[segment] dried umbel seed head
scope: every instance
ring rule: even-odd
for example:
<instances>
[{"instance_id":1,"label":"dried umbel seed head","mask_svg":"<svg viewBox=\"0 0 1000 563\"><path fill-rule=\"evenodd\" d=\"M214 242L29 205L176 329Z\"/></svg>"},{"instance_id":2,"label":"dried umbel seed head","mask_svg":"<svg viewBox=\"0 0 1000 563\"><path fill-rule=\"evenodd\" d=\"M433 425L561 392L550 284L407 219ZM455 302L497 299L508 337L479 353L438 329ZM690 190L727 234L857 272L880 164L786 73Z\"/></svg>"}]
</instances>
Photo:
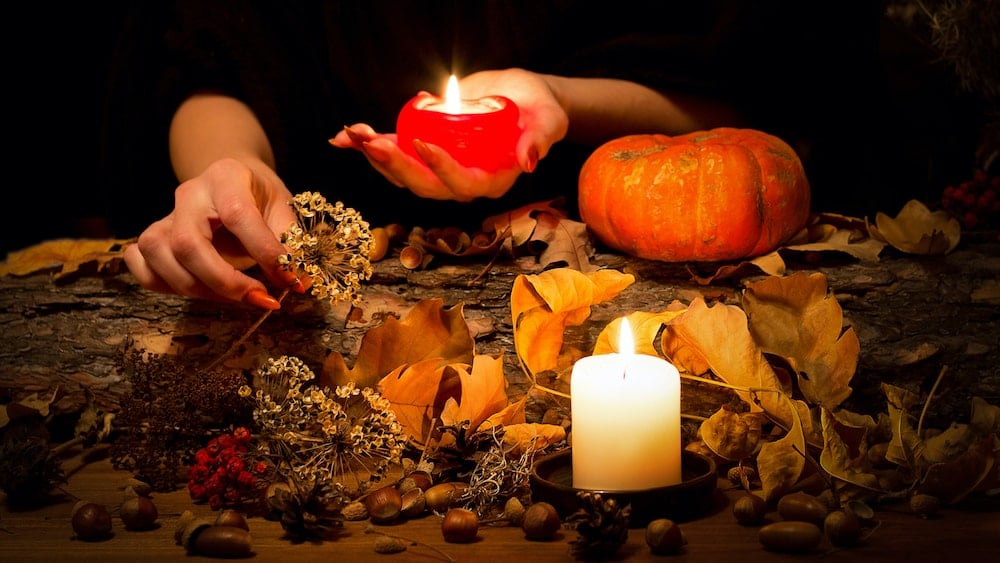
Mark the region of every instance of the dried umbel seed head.
<instances>
[{"instance_id":1,"label":"dried umbel seed head","mask_svg":"<svg viewBox=\"0 0 1000 563\"><path fill-rule=\"evenodd\" d=\"M158 518L158 510L152 500L144 496L134 496L124 500L120 507L120 516L127 530L147 530L153 528Z\"/></svg>"},{"instance_id":2,"label":"dried umbel seed head","mask_svg":"<svg viewBox=\"0 0 1000 563\"><path fill-rule=\"evenodd\" d=\"M112 518L105 505L87 501L79 501L72 510L71 523L77 538L86 541L99 541L110 537L112 530Z\"/></svg>"},{"instance_id":3,"label":"dried umbel seed head","mask_svg":"<svg viewBox=\"0 0 1000 563\"><path fill-rule=\"evenodd\" d=\"M777 504L778 512L784 520L793 521L809 522L821 527L829 510L826 504L819 500L816 496L801 491L787 494L780 498Z\"/></svg>"},{"instance_id":4,"label":"dried umbel seed head","mask_svg":"<svg viewBox=\"0 0 1000 563\"><path fill-rule=\"evenodd\" d=\"M394 521L400 515L402 508L402 498L398 490L394 485L387 485L373 491L366 498L365 503L370 520L375 523L386 523Z\"/></svg>"},{"instance_id":5,"label":"dried umbel seed head","mask_svg":"<svg viewBox=\"0 0 1000 563\"><path fill-rule=\"evenodd\" d=\"M848 510L836 510L829 513L824 521L824 532L827 538L834 547L847 547L855 544L861 539L862 529L860 521L854 513Z\"/></svg>"},{"instance_id":6,"label":"dried umbel seed head","mask_svg":"<svg viewBox=\"0 0 1000 563\"><path fill-rule=\"evenodd\" d=\"M646 526L645 536L645 540L652 553L657 554L674 554L679 552L683 547L686 542L683 534L679 526L673 520L662 518L653 520Z\"/></svg>"},{"instance_id":7,"label":"dried umbel seed head","mask_svg":"<svg viewBox=\"0 0 1000 563\"><path fill-rule=\"evenodd\" d=\"M554 506L547 502L535 502L525 509L521 526L523 532L526 538L530 540L542 541L552 539L560 528L562 523L560 518Z\"/></svg>"},{"instance_id":8,"label":"dried umbel seed head","mask_svg":"<svg viewBox=\"0 0 1000 563\"><path fill-rule=\"evenodd\" d=\"M451 508L445 515L442 522L441 530L445 541L451 543L468 543L474 541L477 536L478 532L479 523L477 515L472 511L464 508Z\"/></svg>"},{"instance_id":9,"label":"dried umbel seed head","mask_svg":"<svg viewBox=\"0 0 1000 563\"><path fill-rule=\"evenodd\" d=\"M739 524L746 526L753 526L763 523L768 509L766 501L761 497L752 493L747 493L739 497L733 504L733 514Z\"/></svg>"}]
</instances>

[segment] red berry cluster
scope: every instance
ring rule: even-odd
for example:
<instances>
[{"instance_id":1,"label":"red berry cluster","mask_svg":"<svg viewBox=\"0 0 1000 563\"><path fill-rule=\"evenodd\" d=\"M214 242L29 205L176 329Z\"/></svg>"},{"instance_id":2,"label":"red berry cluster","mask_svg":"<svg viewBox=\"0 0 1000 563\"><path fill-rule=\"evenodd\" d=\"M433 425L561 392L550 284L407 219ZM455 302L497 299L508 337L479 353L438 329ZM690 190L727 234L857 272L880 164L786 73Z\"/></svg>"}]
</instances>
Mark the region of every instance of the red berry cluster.
<instances>
[{"instance_id":1,"label":"red berry cluster","mask_svg":"<svg viewBox=\"0 0 1000 563\"><path fill-rule=\"evenodd\" d=\"M192 499L199 502L207 501L213 510L240 505L250 502L258 502L268 483L263 478L269 471L269 465L265 461L248 462L248 447L252 438L248 428L238 427L231 433L224 433L210 440L207 445L196 453L194 464L190 467L188 475L188 489Z\"/></svg>"},{"instance_id":2,"label":"red berry cluster","mask_svg":"<svg viewBox=\"0 0 1000 563\"><path fill-rule=\"evenodd\" d=\"M988 227L995 224L1000 223L1000 176L989 177L985 171L977 170L971 180L964 181L956 186L950 185L944 189L942 197L942 207L961 222L964 228Z\"/></svg>"}]
</instances>

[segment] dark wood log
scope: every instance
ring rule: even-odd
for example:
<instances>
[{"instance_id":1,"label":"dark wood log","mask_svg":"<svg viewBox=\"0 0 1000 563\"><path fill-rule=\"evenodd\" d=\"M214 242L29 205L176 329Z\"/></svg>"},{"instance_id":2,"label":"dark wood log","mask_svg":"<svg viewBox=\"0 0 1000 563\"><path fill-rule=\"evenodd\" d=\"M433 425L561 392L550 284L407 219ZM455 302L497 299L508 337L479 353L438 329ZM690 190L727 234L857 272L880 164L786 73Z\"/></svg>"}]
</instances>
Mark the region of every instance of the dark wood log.
<instances>
[{"instance_id":1,"label":"dark wood log","mask_svg":"<svg viewBox=\"0 0 1000 563\"><path fill-rule=\"evenodd\" d=\"M886 249L879 264L865 264L835 256L816 257L810 265L790 264L793 268L822 272L845 312L845 322L856 330L861 343L861 358L845 408L874 414L885 409L879 385L884 381L927 394L945 365L948 369L936 394L932 415L943 423L967 418L973 395L1000 405L1000 245L994 235L964 243L951 255L932 257L909 256ZM128 384L115 363L126 341L155 353L179 353L194 366L204 366L228 349L261 315L248 307L205 302L145 291L124 271L57 279L48 274L0 278L0 360L0 399L18 399L30 393L50 394L59 388L61 397L52 407L57 414L79 411L92 393L99 408L114 411ZM500 261L485 270L485 260L451 261L438 257L425 270L409 271L392 258L378 262L374 279L366 285L361 305L330 307L307 296L289 295L281 310L269 316L225 366L250 371L267 355L294 354L317 367L330 352L340 352L351 366L365 332L390 316L401 317L420 300L439 297L448 307L461 305L480 354L504 354L506 372L514 390L524 390L526 381L514 354L509 304L510 288L517 274L538 272L534 261ZM676 299L687 304L699 294L710 300L736 304L741 280L724 280L705 286L694 280L686 265L660 263L602 254L594 262L635 274L636 282L613 301L595 306L589 322L567 331L567 344L588 351L608 320L635 310L657 311ZM705 415L713 412L726 397L719 389L685 384L683 394L685 412Z\"/></svg>"}]
</instances>

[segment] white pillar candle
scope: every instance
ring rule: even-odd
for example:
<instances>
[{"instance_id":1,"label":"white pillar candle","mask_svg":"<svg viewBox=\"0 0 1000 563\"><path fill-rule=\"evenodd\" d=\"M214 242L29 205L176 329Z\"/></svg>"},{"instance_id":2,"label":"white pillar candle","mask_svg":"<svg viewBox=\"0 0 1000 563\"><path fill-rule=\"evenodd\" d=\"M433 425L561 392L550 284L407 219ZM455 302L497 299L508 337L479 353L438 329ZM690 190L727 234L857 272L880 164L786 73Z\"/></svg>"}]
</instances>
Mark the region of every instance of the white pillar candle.
<instances>
[{"instance_id":1,"label":"white pillar candle","mask_svg":"<svg viewBox=\"0 0 1000 563\"><path fill-rule=\"evenodd\" d=\"M680 380L678 369L665 360L655 356L633 353L634 347L628 323L624 319L620 332L619 352L585 357L574 364L571 381L572 462L573 486L578 489L610 491L635 491L681 483Z\"/></svg>"}]
</instances>

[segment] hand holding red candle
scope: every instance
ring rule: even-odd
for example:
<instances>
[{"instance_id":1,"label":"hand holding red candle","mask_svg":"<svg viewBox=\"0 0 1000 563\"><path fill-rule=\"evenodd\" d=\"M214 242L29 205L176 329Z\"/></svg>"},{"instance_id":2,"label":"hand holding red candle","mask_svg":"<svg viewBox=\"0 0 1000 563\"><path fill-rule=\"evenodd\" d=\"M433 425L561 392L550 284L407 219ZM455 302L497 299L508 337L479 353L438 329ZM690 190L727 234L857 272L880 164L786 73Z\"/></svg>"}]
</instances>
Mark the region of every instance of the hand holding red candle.
<instances>
[{"instance_id":1,"label":"hand holding red candle","mask_svg":"<svg viewBox=\"0 0 1000 563\"><path fill-rule=\"evenodd\" d=\"M419 159L413 144L414 139L438 146L447 152L462 166L481 169L490 172L517 166L515 149L522 131L518 123L520 111L514 102L504 96L490 96L472 100L462 100L456 78L452 75L444 98L422 93L409 101L400 112L397 123L398 144L405 153Z\"/></svg>"}]
</instances>

